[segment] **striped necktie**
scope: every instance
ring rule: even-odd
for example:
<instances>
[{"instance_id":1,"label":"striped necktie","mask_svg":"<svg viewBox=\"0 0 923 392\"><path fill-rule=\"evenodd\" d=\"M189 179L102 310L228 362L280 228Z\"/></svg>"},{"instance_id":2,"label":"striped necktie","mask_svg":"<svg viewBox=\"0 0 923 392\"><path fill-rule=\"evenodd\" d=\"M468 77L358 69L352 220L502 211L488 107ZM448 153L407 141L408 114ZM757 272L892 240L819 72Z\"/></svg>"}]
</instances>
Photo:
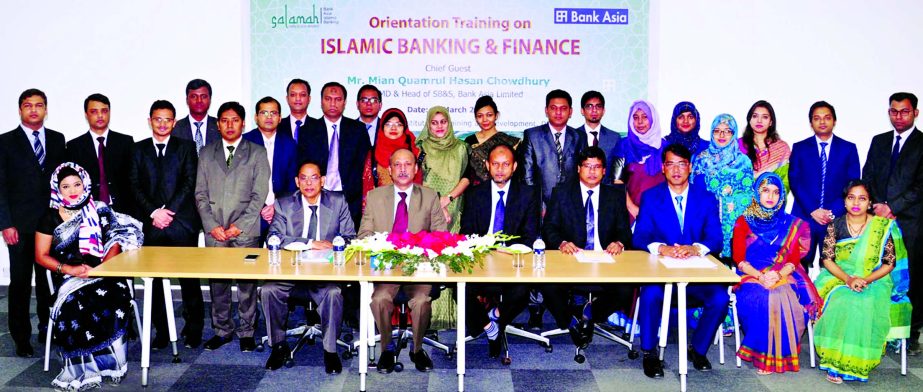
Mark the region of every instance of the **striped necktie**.
<instances>
[{"instance_id":1,"label":"striped necktie","mask_svg":"<svg viewBox=\"0 0 923 392\"><path fill-rule=\"evenodd\" d=\"M45 151L41 142L39 135L40 135L39 131L34 131L32 132L34 139L33 146L34 152L40 166L44 168L45 155Z\"/></svg>"}]
</instances>

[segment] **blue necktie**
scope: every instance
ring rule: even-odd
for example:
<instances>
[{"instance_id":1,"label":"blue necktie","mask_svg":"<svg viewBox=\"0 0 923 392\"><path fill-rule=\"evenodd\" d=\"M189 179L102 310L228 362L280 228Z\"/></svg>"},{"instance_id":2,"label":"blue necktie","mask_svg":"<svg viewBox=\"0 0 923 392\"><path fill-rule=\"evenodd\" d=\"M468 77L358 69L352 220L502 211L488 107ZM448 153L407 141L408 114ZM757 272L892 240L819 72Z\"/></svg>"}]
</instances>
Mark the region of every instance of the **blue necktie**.
<instances>
[{"instance_id":1,"label":"blue necktie","mask_svg":"<svg viewBox=\"0 0 923 392\"><path fill-rule=\"evenodd\" d=\"M595 250L595 214L592 199L593 190L588 190L587 192L588 196L585 204L586 216L586 224L587 234L586 245L583 249L590 250Z\"/></svg>"},{"instance_id":2,"label":"blue necktie","mask_svg":"<svg viewBox=\"0 0 923 392\"><path fill-rule=\"evenodd\" d=\"M681 233L684 229L684 214L682 204L683 196L677 196L675 197L676 203L676 212L680 227L681 231Z\"/></svg>"},{"instance_id":3,"label":"blue necktie","mask_svg":"<svg viewBox=\"0 0 923 392\"><path fill-rule=\"evenodd\" d=\"M897 135L891 154L890 158L890 162L888 178L889 178L893 172L899 157L901 136Z\"/></svg>"},{"instance_id":4,"label":"blue necktie","mask_svg":"<svg viewBox=\"0 0 923 392\"><path fill-rule=\"evenodd\" d=\"M826 180L827 168L828 159L826 151L827 142L820 142L821 150L820 156L821 162L821 178L820 201L820 206L822 209L824 205L825 193L825 184Z\"/></svg>"},{"instance_id":5,"label":"blue necktie","mask_svg":"<svg viewBox=\"0 0 923 392\"><path fill-rule=\"evenodd\" d=\"M45 152L40 139L39 135L40 135L39 131L33 131L32 133L34 137L34 141L33 146L36 157L40 166L44 167L45 156Z\"/></svg>"},{"instance_id":6,"label":"blue necktie","mask_svg":"<svg viewBox=\"0 0 923 392\"><path fill-rule=\"evenodd\" d=\"M502 231L504 227L505 209L505 205L503 197L505 192L501 190L502 191L498 191L499 198L496 204L492 232L494 233Z\"/></svg>"},{"instance_id":7,"label":"blue necktie","mask_svg":"<svg viewBox=\"0 0 923 392\"><path fill-rule=\"evenodd\" d=\"M293 138L296 143L298 141L298 137L301 126L304 123L300 120L296 120L295 124L296 124L295 130L294 130L293 134Z\"/></svg>"}]
</instances>

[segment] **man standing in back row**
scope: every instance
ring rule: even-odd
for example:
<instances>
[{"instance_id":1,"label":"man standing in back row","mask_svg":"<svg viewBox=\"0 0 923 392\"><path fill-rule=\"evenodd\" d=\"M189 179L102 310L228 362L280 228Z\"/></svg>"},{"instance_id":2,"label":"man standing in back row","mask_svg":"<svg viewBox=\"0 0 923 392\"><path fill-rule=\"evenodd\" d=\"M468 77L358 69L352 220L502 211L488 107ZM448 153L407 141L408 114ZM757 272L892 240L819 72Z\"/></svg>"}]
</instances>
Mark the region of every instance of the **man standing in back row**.
<instances>
[{"instance_id":1,"label":"man standing in back row","mask_svg":"<svg viewBox=\"0 0 923 392\"><path fill-rule=\"evenodd\" d=\"M189 111L189 115L177 121L173 132L172 133L175 137L192 141L196 144L196 149L197 153L206 145L222 139L219 132L216 118L208 115L212 94L212 87L207 81L200 79L194 79L187 84L186 89L186 101Z\"/></svg>"},{"instance_id":2,"label":"man standing in back row","mask_svg":"<svg viewBox=\"0 0 923 392\"><path fill-rule=\"evenodd\" d=\"M545 113L548 119L548 123L525 130L523 143L524 180L527 185L538 187L541 191L543 207L547 204L551 197L552 189L559 184L574 180L577 174L576 154L588 145L582 133L567 125L572 113L572 98L568 93L562 90L553 90L546 95L546 102Z\"/></svg>"}]
</instances>

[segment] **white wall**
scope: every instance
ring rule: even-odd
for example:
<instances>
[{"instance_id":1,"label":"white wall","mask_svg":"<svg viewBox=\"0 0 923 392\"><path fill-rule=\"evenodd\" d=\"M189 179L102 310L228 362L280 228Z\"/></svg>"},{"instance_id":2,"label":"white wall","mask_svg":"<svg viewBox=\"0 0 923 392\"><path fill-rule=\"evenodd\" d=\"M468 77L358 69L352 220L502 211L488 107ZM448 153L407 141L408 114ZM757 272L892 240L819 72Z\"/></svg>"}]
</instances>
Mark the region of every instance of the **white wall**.
<instances>
[{"instance_id":1,"label":"white wall","mask_svg":"<svg viewBox=\"0 0 923 392\"><path fill-rule=\"evenodd\" d=\"M862 162L872 135L888 129L887 96L900 89L923 95L923 74L917 70L923 59L918 41L923 35L923 5L917 1L798 1L794 0L702 1L654 1L658 16L652 26L654 64L651 97L663 120L667 122L675 102L691 99L698 106L707 125L717 113L731 112L742 126L747 109L757 99L766 99L774 105L781 137L791 143L811 135L806 111L815 100L825 99L836 107L839 120L835 131L858 144ZM250 107L243 67L248 3L211 0L122 1L106 0L78 2L57 0L31 3L0 2L0 54L0 131L14 128L19 122L16 101L21 90L38 87L49 95L48 127L64 132L68 140L87 130L81 103L88 94L101 91L112 100L112 129L142 138L150 134L146 122L150 103L155 99L168 99L176 105L181 115L185 112L184 87L187 81L201 76L214 86L213 103L236 100ZM0 285L8 275L6 253L0 251ZM624 124L611 124L621 130Z\"/></svg>"}]
</instances>

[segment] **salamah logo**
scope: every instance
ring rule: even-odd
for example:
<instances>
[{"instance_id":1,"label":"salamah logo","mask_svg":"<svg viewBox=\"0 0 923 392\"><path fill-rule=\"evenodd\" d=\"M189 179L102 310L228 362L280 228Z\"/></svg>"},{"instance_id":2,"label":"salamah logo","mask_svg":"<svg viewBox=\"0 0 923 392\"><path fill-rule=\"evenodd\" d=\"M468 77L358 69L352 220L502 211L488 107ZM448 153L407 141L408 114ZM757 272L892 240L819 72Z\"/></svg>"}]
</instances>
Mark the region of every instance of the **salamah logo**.
<instances>
[{"instance_id":1,"label":"salamah logo","mask_svg":"<svg viewBox=\"0 0 923 392\"><path fill-rule=\"evenodd\" d=\"M294 28L312 26L320 24L320 18L317 12L316 4L312 4L309 14L294 14L290 15L287 4L284 7L284 11L283 15L277 16L272 16L271 19L272 28L287 28L291 27Z\"/></svg>"}]
</instances>

